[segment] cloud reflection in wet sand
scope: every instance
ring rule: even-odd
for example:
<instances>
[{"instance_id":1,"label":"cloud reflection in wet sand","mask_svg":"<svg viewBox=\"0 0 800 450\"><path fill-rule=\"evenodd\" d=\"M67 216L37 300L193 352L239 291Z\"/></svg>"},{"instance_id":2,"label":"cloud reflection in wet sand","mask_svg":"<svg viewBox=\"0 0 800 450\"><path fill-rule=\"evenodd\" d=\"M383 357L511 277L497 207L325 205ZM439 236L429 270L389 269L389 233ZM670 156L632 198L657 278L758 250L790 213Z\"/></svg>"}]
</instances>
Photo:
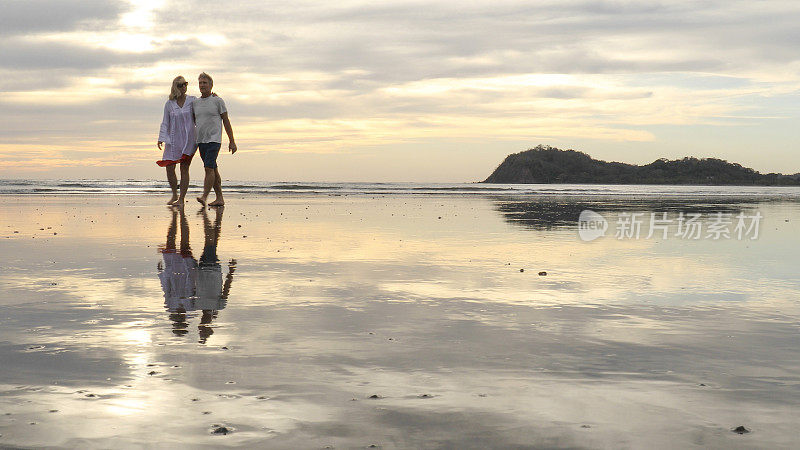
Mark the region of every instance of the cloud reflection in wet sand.
<instances>
[{"instance_id":1,"label":"cloud reflection in wet sand","mask_svg":"<svg viewBox=\"0 0 800 450\"><path fill-rule=\"evenodd\" d=\"M156 198L2 198L12 232L0 230L5 259L0 280L8 288L0 297L2 382L0 444L37 446L224 445L264 445L280 448L380 445L384 447L669 447L791 446L798 401L797 300L800 282L791 264L800 210L792 202L704 205L706 209L758 209L765 215L764 234L756 241L602 240L581 243L567 216L525 199L445 196L355 197L290 197L233 199L223 212L172 211L157 205ZM198 292L164 290L165 258L202 248L219 264L218 308L186 308ZM618 202L597 209L610 214L653 205ZM542 226L519 226L519 214L546 223ZM755 432L741 437L729 429L743 424ZM234 430L226 436L211 435L213 424ZM39 225L57 226L59 235L45 234ZM560 206L572 214L580 205Z\"/></svg>"}]
</instances>

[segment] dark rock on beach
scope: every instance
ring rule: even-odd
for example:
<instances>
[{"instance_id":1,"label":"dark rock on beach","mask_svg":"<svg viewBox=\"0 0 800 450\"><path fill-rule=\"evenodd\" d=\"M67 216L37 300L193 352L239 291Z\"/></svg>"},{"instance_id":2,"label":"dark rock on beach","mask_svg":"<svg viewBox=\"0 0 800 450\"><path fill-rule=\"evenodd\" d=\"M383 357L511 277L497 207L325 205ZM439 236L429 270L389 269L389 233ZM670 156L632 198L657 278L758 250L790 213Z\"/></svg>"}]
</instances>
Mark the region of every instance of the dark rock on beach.
<instances>
[{"instance_id":1,"label":"dark rock on beach","mask_svg":"<svg viewBox=\"0 0 800 450\"><path fill-rule=\"evenodd\" d=\"M750 430L741 425L731 430L734 432L738 434L743 434L750 433Z\"/></svg>"}]
</instances>

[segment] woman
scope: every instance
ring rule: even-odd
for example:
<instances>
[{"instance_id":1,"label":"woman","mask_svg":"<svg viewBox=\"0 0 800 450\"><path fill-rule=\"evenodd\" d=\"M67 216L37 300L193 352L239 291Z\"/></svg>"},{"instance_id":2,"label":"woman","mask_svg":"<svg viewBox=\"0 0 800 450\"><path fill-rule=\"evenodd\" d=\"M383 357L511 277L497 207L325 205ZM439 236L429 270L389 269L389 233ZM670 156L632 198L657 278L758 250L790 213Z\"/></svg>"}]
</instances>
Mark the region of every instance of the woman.
<instances>
[{"instance_id":1,"label":"woman","mask_svg":"<svg viewBox=\"0 0 800 450\"><path fill-rule=\"evenodd\" d=\"M163 118L158 139L158 148L162 150L162 144L164 144L162 160L156 161L159 166L166 167L167 177L173 196L167 204L182 206L188 189L189 179L189 167L193 156L197 147L196 142L195 125L193 115L193 104L196 97L186 95L188 83L181 75L173 80L169 99L165 105ZM180 183L180 196L178 192L178 183L175 170L176 164L180 165L181 178Z\"/></svg>"}]
</instances>

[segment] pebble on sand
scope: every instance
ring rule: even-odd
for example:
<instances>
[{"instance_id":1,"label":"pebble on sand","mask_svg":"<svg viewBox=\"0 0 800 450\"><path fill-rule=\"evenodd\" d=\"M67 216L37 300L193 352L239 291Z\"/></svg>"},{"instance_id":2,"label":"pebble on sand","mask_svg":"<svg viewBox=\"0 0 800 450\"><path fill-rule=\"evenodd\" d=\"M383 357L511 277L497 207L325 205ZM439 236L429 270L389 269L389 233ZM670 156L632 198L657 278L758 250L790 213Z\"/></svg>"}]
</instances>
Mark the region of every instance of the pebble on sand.
<instances>
[{"instance_id":1,"label":"pebble on sand","mask_svg":"<svg viewBox=\"0 0 800 450\"><path fill-rule=\"evenodd\" d=\"M219 434L226 435L232 431L227 428L228 427L221 426L219 427L218 427L213 430L213 434Z\"/></svg>"},{"instance_id":2,"label":"pebble on sand","mask_svg":"<svg viewBox=\"0 0 800 450\"><path fill-rule=\"evenodd\" d=\"M745 434L750 432L750 430L741 425L731 430L734 432L738 434Z\"/></svg>"},{"instance_id":3,"label":"pebble on sand","mask_svg":"<svg viewBox=\"0 0 800 450\"><path fill-rule=\"evenodd\" d=\"M538 272L538 275L541 276L546 276L547 274L547 272L545 271L542 271Z\"/></svg>"},{"instance_id":4,"label":"pebble on sand","mask_svg":"<svg viewBox=\"0 0 800 450\"><path fill-rule=\"evenodd\" d=\"M370 399L378 399L383 398L376 394L374 394L368 397Z\"/></svg>"},{"instance_id":5,"label":"pebble on sand","mask_svg":"<svg viewBox=\"0 0 800 450\"><path fill-rule=\"evenodd\" d=\"M522 268L518 271L522 273L523 271L524 273L524 268Z\"/></svg>"}]
</instances>

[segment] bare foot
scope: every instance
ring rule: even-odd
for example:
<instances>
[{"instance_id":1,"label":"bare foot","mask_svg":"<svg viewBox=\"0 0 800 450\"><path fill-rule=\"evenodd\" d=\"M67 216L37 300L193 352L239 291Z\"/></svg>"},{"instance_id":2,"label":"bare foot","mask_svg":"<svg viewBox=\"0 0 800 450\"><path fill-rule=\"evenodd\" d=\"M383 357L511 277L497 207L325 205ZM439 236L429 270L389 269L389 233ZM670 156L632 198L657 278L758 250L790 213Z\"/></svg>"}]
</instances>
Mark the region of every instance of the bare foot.
<instances>
[{"instance_id":1,"label":"bare foot","mask_svg":"<svg viewBox=\"0 0 800 450\"><path fill-rule=\"evenodd\" d=\"M173 194L172 198L166 203L169 205L174 205L178 200L178 196L177 194Z\"/></svg>"},{"instance_id":2,"label":"bare foot","mask_svg":"<svg viewBox=\"0 0 800 450\"><path fill-rule=\"evenodd\" d=\"M210 203L208 203L208 206L212 207L219 206L224 206L224 201L220 199L218 199Z\"/></svg>"},{"instance_id":3,"label":"bare foot","mask_svg":"<svg viewBox=\"0 0 800 450\"><path fill-rule=\"evenodd\" d=\"M202 197L197 197L196 200L201 203L204 207L207 206L206 203L206 198Z\"/></svg>"}]
</instances>

